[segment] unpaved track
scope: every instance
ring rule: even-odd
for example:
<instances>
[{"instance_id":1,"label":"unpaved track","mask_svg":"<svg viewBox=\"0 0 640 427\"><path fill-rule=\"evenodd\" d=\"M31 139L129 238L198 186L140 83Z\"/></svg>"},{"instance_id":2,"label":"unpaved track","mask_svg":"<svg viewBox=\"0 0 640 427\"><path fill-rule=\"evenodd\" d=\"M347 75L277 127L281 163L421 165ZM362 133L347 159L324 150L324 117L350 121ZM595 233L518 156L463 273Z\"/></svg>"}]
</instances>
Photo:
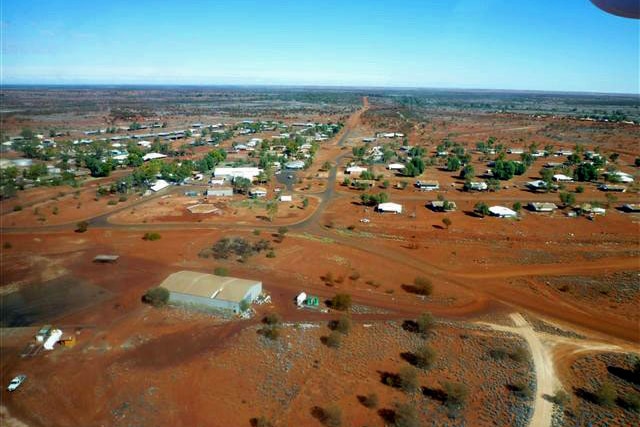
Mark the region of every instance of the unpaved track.
<instances>
[{"instance_id":1,"label":"unpaved track","mask_svg":"<svg viewBox=\"0 0 640 427\"><path fill-rule=\"evenodd\" d=\"M553 361L550 352L543 344L537 334L520 313L512 313L510 316L516 327L510 327L491 324L490 326L495 329L514 333L523 337L527 342L529 346L534 364L536 376L536 390L534 402L534 412L529 424L532 427L546 427L551 426L553 409L553 404L542 396L546 395L551 396L561 386L554 371Z\"/></svg>"}]
</instances>

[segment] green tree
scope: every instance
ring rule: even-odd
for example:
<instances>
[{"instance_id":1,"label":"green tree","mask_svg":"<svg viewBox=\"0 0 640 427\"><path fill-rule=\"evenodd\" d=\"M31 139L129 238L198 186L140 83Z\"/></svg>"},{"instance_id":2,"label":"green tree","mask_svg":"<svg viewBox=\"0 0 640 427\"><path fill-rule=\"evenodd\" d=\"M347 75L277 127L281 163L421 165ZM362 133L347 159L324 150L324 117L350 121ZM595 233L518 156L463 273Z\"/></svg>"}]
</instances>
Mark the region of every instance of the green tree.
<instances>
[{"instance_id":1,"label":"green tree","mask_svg":"<svg viewBox=\"0 0 640 427\"><path fill-rule=\"evenodd\" d=\"M352 300L351 295L347 294L336 294L331 301L331 307L337 310L343 311L347 311L351 308Z\"/></svg>"},{"instance_id":2,"label":"green tree","mask_svg":"<svg viewBox=\"0 0 640 427\"><path fill-rule=\"evenodd\" d=\"M267 202L266 207L266 211L270 222L273 222L273 220L277 214L278 210L278 202L275 200L271 200Z\"/></svg>"},{"instance_id":3,"label":"green tree","mask_svg":"<svg viewBox=\"0 0 640 427\"><path fill-rule=\"evenodd\" d=\"M419 333L425 334L429 333L435 326L435 321L432 315L428 312L423 312L416 320L417 328Z\"/></svg>"},{"instance_id":4,"label":"green tree","mask_svg":"<svg viewBox=\"0 0 640 427\"><path fill-rule=\"evenodd\" d=\"M429 369L433 364L436 358L436 353L434 349L427 345L421 345L416 351L414 355L415 357L415 363L418 368L425 369Z\"/></svg>"},{"instance_id":5,"label":"green tree","mask_svg":"<svg viewBox=\"0 0 640 427\"><path fill-rule=\"evenodd\" d=\"M449 157L447 161L447 164L446 169L449 171L456 171L460 169L461 165L461 164L460 160L456 157Z\"/></svg>"},{"instance_id":6,"label":"green tree","mask_svg":"<svg viewBox=\"0 0 640 427\"><path fill-rule=\"evenodd\" d=\"M572 193L566 192L562 192L560 193L559 194L559 198L564 207L569 206L574 205L575 201L575 195Z\"/></svg>"},{"instance_id":7,"label":"green tree","mask_svg":"<svg viewBox=\"0 0 640 427\"><path fill-rule=\"evenodd\" d=\"M597 179L597 169L594 164L587 163L583 163L578 165L574 171L574 178L578 181L592 181Z\"/></svg>"},{"instance_id":8,"label":"green tree","mask_svg":"<svg viewBox=\"0 0 640 427\"><path fill-rule=\"evenodd\" d=\"M522 206L520 202L515 202L513 205L513 210L516 212L520 212Z\"/></svg>"},{"instance_id":9,"label":"green tree","mask_svg":"<svg viewBox=\"0 0 640 427\"><path fill-rule=\"evenodd\" d=\"M236 177L233 181L233 187L235 191L239 193L246 194L248 191L251 185L251 181L247 178L241 177Z\"/></svg>"},{"instance_id":10,"label":"green tree","mask_svg":"<svg viewBox=\"0 0 640 427\"><path fill-rule=\"evenodd\" d=\"M149 289L142 297L143 302L151 305L155 307L160 307L165 305L168 303L170 294L166 288L162 287L157 287Z\"/></svg>"},{"instance_id":11,"label":"green tree","mask_svg":"<svg viewBox=\"0 0 640 427\"><path fill-rule=\"evenodd\" d=\"M447 217L444 217L442 220L442 222L446 229L449 229L452 223L451 219ZM447 201L446 200L444 204L446 205ZM446 206L445 207L446 209Z\"/></svg>"},{"instance_id":12,"label":"green tree","mask_svg":"<svg viewBox=\"0 0 640 427\"><path fill-rule=\"evenodd\" d=\"M483 202L478 202L474 207L474 212L478 214L483 217L489 214L489 208L487 204Z\"/></svg>"},{"instance_id":13,"label":"green tree","mask_svg":"<svg viewBox=\"0 0 640 427\"><path fill-rule=\"evenodd\" d=\"M463 179L472 179L475 175L475 170L473 166L469 164L466 164L462 169L460 174L460 178Z\"/></svg>"},{"instance_id":14,"label":"green tree","mask_svg":"<svg viewBox=\"0 0 640 427\"><path fill-rule=\"evenodd\" d=\"M602 406L608 407L613 405L617 397L617 393L615 387L612 383L608 381L604 381L600 386L594 393L596 402Z\"/></svg>"}]
</instances>

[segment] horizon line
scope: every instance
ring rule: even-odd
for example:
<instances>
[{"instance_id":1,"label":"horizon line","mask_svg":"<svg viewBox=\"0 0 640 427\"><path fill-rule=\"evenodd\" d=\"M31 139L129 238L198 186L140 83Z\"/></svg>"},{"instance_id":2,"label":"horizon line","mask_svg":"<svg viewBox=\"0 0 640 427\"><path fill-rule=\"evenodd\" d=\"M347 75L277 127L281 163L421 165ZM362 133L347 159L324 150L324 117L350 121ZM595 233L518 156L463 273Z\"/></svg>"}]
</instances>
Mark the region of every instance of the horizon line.
<instances>
[{"instance_id":1,"label":"horizon line","mask_svg":"<svg viewBox=\"0 0 640 427\"><path fill-rule=\"evenodd\" d=\"M631 96L640 97L640 93L620 92L585 91L530 89L481 88L447 87L413 86L351 85L291 84L267 84L235 83L231 84L221 83L0 83L0 91L6 88L41 87L80 87L153 87L184 88L208 88L212 87L225 88L287 88L363 90L422 90L445 91L478 92L527 93L577 95L600 95Z\"/></svg>"}]
</instances>

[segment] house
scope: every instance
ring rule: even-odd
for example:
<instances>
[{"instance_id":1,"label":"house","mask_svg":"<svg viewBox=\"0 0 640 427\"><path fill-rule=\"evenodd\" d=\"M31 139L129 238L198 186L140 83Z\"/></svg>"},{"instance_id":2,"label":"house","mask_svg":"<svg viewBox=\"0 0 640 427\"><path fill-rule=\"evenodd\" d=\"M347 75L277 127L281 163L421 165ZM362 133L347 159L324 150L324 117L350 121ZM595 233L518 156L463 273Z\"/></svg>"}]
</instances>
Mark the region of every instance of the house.
<instances>
[{"instance_id":1,"label":"house","mask_svg":"<svg viewBox=\"0 0 640 427\"><path fill-rule=\"evenodd\" d=\"M457 208L455 202L442 200L444 201L436 200L438 201L431 201L429 204L430 208L434 211L445 212L451 212L456 210Z\"/></svg>"},{"instance_id":2,"label":"house","mask_svg":"<svg viewBox=\"0 0 640 427\"><path fill-rule=\"evenodd\" d=\"M439 190L440 188L440 184L436 181L416 181L416 187L417 187L422 191L430 191Z\"/></svg>"},{"instance_id":3,"label":"house","mask_svg":"<svg viewBox=\"0 0 640 427\"><path fill-rule=\"evenodd\" d=\"M285 163L285 167L286 169L295 170L299 170L304 168L305 166L305 162L301 160L296 160Z\"/></svg>"},{"instance_id":4,"label":"house","mask_svg":"<svg viewBox=\"0 0 640 427\"><path fill-rule=\"evenodd\" d=\"M483 181L471 181L468 186L469 190L481 191L485 191L489 188L488 187L487 183Z\"/></svg>"},{"instance_id":5,"label":"house","mask_svg":"<svg viewBox=\"0 0 640 427\"><path fill-rule=\"evenodd\" d=\"M524 153L524 149L522 148L509 148L507 151L507 153L512 154L522 154Z\"/></svg>"},{"instance_id":6,"label":"house","mask_svg":"<svg viewBox=\"0 0 640 427\"><path fill-rule=\"evenodd\" d=\"M527 181L526 186L532 190L536 191L541 190L546 190L548 186L547 182L546 182L542 180L536 180L534 181L528 182ZM559 187L553 183L549 188L555 190Z\"/></svg>"},{"instance_id":7,"label":"house","mask_svg":"<svg viewBox=\"0 0 640 427\"><path fill-rule=\"evenodd\" d=\"M266 189L262 187L254 187L249 190L249 196L252 198L262 198L266 197L267 193Z\"/></svg>"},{"instance_id":8,"label":"house","mask_svg":"<svg viewBox=\"0 0 640 427\"><path fill-rule=\"evenodd\" d=\"M606 211L606 209L588 204L584 204L580 206L580 210L584 213L586 213L596 215L605 215Z\"/></svg>"},{"instance_id":9,"label":"house","mask_svg":"<svg viewBox=\"0 0 640 427\"><path fill-rule=\"evenodd\" d=\"M517 217L517 212L514 211L508 208L501 206L493 206L489 208L489 210L490 214L501 218L513 218Z\"/></svg>"},{"instance_id":10,"label":"house","mask_svg":"<svg viewBox=\"0 0 640 427\"><path fill-rule=\"evenodd\" d=\"M402 205L395 203L388 202L386 203L381 203L377 205L376 209L378 212L387 213L391 213L398 214L402 213L403 208Z\"/></svg>"},{"instance_id":11,"label":"house","mask_svg":"<svg viewBox=\"0 0 640 427\"><path fill-rule=\"evenodd\" d=\"M362 138L362 141L366 143L371 143L376 141L376 138L374 137L366 137Z\"/></svg>"},{"instance_id":12,"label":"house","mask_svg":"<svg viewBox=\"0 0 640 427\"><path fill-rule=\"evenodd\" d=\"M346 168L345 172L348 174L359 174L363 172L367 171L367 168L359 166L350 166Z\"/></svg>"},{"instance_id":13,"label":"house","mask_svg":"<svg viewBox=\"0 0 640 427\"><path fill-rule=\"evenodd\" d=\"M598 186L599 190L607 192L626 192L627 188L625 186L619 185L606 184L602 184Z\"/></svg>"},{"instance_id":14,"label":"house","mask_svg":"<svg viewBox=\"0 0 640 427\"><path fill-rule=\"evenodd\" d=\"M556 157L557 156L570 156L574 153L573 152L572 150L562 149L555 152Z\"/></svg>"},{"instance_id":15,"label":"house","mask_svg":"<svg viewBox=\"0 0 640 427\"><path fill-rule=\"evenodd\" d=\"M150 187L151 191L156 192L160 191L165 188L166 188L170 185L167 181L160 179L159 179Z\"/></svg>"},{"instance_id":16,"label":"house","mask_svg":"<svg viewBox=\"0 0 640 427\"><path fill-rule=\"evenodd\" d=\"M292 202L292 195L281 195L279 199L281 203L282 202Z\"/></svg>"},{"instance_id":17,"label":"house","mask_svg":"<svg viewBox=\"0 0 640 427\"><path fill-rule=\"evenodd\" d=\"M557 182L569 182L573 181L573 178L569 176L562 174L555 174L552 179Z\"/></svg>"},{"instance_id":18,"label":"house","mask_svg":"<svg viewBox=\"0 0 640 427\"><path fill-rule=\"evenodd\" d=\"M211 178L209 182L210 185L224 185L226 181L224 178Z\"/></svg>"},{"instance_id":19,"label":"house","mask_svg":"<svg viewBox=\"0 0 640 427\"><path fill-rule=\"evenodd\" d=\"M147 161L165 158L167 157L167 155L159 153L148 153L143 156L143 161Z\"/></svg>"},{"instance_id":20,"label":"house","mask_svg":"<svg viewBox=\"0 0 640 427\"><path fill-rule=\"evenodd\" d=\"M640 212L640 204L636 204L630 203L632 204L626 204L622 206L622 209L626 212Z\"/></svg>"},{"instance_id":21,"label":"house","mask_svg":"<svg viewBox=\"0 0 640 427\"><path fill-rule=\"evenodd\" d=\"M229 197L233 196L233 188L231 187L225 186L222 186L218 187L208 188L205 193L206 197Z\"/></svg>"},{"instance_id":22,"label":"house","mask_svg":"<svg viewBox=\"0 0 640 427\"><path fill-rule=\"evenodd\" d=\"M231 311L235 313L240 313L243 305L252 303L262 293L262 285L260 281L243 279L225 276L226 277L191 271L179 271L168 276L159 286L169 290L169 302L197 306L201 306Z\"/></svg>"},{"instance_id":23,"label":"house","mask_svg":"<svg viewBox=\"0 0 640 427\"><path fill-rule=\"evenodd\" d=\"M527 205L529 209L535 212L552 212L557 209L557 207L554 203L544 202L531 202Z\"/></svg>"},{"instance_id":24,"label":"house","mask_svg":"<svg viewBox=\"0 0 640 427\"><path fill-rule=\"evenodd\" d=\"M388 171L389 170L396 171L400 171L405 169L405 165L400 163L392 163L387 166Z\"/></svg>"},{"instance_id":25,"label":"house","mask_svg":"<svg viewBox=\"0 0 640 427\"><path fill-rule=\"evenodd\" d=\"M255 167L215 167L213 175L216 178L230 178L232 179L238 177L246 178L252 180L262 173L262 169Z\"/></svg>"},{"instance_id":26,"label":"house","mask_svg":"<svg viewBox=\"0 0 640 427\"><path fill-rule=\"evenodd\" d=\"M604 173L607 175L611 178L612 177L618 181L624 183L631 183L635 180L634 179L632 175L624 172L618 171L614 171L612 172Z\"/></svg>"}]
</instances>

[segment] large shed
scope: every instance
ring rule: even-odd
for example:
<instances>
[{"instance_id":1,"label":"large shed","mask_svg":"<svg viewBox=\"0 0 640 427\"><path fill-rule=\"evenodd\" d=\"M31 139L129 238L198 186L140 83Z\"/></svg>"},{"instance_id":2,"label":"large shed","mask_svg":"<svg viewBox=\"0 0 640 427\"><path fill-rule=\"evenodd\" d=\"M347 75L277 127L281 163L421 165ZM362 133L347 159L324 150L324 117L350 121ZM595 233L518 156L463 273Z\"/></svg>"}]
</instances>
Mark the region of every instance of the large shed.
<instances>
[{"instance_id":1,"label":"large shed","mask_svg":"<svg viewBox=\"0 0 640 427\"><path fill-rule=\"evenodd\" d=\"M221 276L191 271L181 271L172 274L165 279L160 286L166 288L170 293L169 301L173 302L202 305L220 309L230 310L236 313L240 313L240 306L243 301L251 303L262 293L262 285L260 281Z\"/></svg>"}]
</instances>

